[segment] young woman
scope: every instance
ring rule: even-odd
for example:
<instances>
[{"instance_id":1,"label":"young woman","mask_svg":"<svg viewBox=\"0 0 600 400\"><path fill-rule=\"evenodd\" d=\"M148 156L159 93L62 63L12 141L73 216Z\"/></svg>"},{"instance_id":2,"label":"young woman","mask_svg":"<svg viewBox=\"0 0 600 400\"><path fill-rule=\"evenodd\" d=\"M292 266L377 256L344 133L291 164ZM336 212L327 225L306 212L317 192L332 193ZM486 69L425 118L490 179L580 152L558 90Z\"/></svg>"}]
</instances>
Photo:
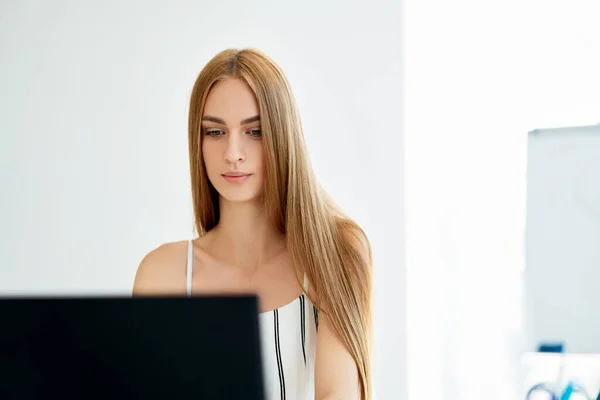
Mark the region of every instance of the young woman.
<instances>
[{"instance_id":1,"label":"young woman","mask_svg":"<svg viewBox=\"0 0 600 400\"><path fill-rule=\"evenodd\" d=\"M368 240L362 229L338 209L319 186L311 168L298 113L290 87L282 71L268 56L254 49L235 50L230 49L217 54L200 72L192 91L189 112L189 157L197 239L165 244L150 252L141 262L134 283L134 295L172 294L191 295L237 293L258 294L267 398L293 400L318 399L371 399L370 351L371 309L371 252Z\"/></svg>"}]
</instances>

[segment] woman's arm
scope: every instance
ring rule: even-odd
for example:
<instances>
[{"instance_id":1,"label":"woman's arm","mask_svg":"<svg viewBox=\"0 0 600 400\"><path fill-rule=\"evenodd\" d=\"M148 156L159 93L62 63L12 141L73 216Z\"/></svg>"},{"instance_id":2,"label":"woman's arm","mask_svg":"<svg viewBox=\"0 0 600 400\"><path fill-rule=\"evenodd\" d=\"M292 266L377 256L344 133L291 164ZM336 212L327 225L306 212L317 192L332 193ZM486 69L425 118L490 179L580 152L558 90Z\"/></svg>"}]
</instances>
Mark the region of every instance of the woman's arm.
<instances>
[{"instance_id":1,"label":"woman's arm","mask_svg":"<svg viewBox=\"0 0 600 400\"><path fill-rule=\"evenodd\" d=\"M320 312L319 317L319 328L317 338L317 343L315 373L315 400L357 400L360 398L359 393L359 384L358 371L355 363L350 354L332 330L329 323L327 316Z\"/></svg>"},{"instance_id":2,"label":"woman's arm","mask_svg":"<svg viewBox=\"0 0 600 400\"><path fill-rule=\"evenodd\" d=\"M317 343L315 373L315 400L359 400L361 396L361 388L358 369L355 362L350 353L335 333L326 313L319 311L319 328L317 336ZM371 258L370 246L365 236L361 233L348 230L345 237L354 243L355 248L359 251L361 258L370 262ZM317 302L319 297L318 293L313 293Z\"/></svg>"}]
</instances>

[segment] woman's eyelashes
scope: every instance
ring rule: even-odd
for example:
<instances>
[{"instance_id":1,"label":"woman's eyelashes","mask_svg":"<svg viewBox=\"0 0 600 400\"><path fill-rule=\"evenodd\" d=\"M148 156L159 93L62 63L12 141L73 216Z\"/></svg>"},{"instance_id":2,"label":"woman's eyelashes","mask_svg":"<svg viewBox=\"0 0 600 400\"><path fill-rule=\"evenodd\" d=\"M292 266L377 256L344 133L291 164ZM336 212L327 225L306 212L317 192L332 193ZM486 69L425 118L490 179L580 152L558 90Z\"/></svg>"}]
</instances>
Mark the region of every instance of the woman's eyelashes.
<instances>
[{"instance_id":1,"label":"woman's eyelashes","mask_svg":"<svg viewBox=\"0 0 600 400\"><path fill-rule=\"evenodd\" d=\"M205 135L213 137L216 137L224 135L226 133L222 130L218 129L208 129L205 131ZM261 129L257 128L253 128L255 129L250 129L245 133L255 138L261 137L262 135Z\"/></svg>"},{"instance_id":2,"label":"woman's eyelashes","mask_svg":"<svg viewBox=\"0 0 600 400\"><path fill-rule=\"evenodd\" d=\"M262 133L260 129L252 129L249 131L251 136L258 137L259 137L263 134Z\"/></svg>"},{"instance_id":3,"label":"woman's eyelashes","mask_svg":"<svg viewBox=\"0 0 600 400\"><path fill-rule=\"evenodd\" d=\"M221 130L211 129L207 130L206 129L205 134L208 136L219 136L223 133L225 133Z\"/></svg>"}]
</instances>

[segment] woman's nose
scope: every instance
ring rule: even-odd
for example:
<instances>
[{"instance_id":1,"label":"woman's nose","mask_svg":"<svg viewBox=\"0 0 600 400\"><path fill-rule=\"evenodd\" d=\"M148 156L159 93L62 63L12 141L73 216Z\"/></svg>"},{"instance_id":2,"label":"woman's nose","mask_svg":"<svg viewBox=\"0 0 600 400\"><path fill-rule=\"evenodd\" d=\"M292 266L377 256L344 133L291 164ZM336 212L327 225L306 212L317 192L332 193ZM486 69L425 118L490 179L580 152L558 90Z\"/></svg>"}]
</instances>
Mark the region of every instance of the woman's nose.
<instances>
[{"instance_id":1,"label":"woman's nose","mask_svg":"<svg viewBox=\"0 0 600 400\"><path fill-rule=\"evenodd\" d=\"M234 163L242 161L245 159L245 155L243 151L241 141L237 135L233 134L229 136L227 144L227 148L224 155L225 161L230 163Z\"/></svg>"}]
</instances>

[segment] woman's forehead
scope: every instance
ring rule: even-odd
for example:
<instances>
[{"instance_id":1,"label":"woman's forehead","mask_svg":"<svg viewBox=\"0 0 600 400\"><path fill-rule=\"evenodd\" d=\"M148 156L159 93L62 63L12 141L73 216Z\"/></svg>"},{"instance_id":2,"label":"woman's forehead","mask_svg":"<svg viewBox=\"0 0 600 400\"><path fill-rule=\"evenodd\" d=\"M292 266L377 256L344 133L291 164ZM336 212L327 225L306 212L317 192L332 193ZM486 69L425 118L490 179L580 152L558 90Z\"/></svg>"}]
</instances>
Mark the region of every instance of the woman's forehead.
<instances>
[{"instance_id":1,"label":"woman's forehead","mask_svg":"<svg viewBox=\"0 0 600 400\"><path fill-rule=\"evenodd\" d=\"M203 116L209 116L223 121L227 124L235 125L241 124L243 120L259 115L259 106L253 91L244 81L233 78L227 78L214 86L209 93L204 108Z\"/></svg>"}]
</instances>

